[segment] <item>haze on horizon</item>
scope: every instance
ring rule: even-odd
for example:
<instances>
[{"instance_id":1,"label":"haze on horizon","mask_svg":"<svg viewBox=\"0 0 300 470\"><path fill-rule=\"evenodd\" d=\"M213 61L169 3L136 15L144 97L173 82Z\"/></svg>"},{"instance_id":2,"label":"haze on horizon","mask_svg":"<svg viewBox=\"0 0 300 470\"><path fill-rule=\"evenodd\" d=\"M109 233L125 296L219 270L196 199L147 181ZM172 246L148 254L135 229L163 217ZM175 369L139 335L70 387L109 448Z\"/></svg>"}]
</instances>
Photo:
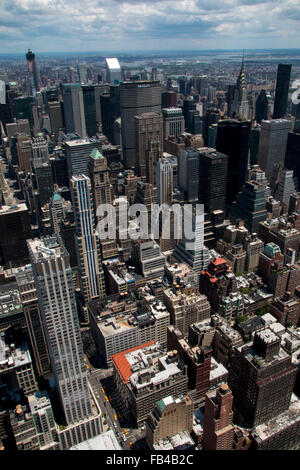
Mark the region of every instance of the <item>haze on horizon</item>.
<instances>
[{"instance_id":1,"label":"haze on horizon","mask_svg":"<svg viewBox=\"0 0 300 470\"><path fill-rule=\"evenodd\" d=\"M231 49L276 49L296 48L300 41L300 0L287 0L283 3L279 0L149 0L91 0L87 3L79 0L3 0L0 4L0 49L2 53L22 53L29 48L37 52L68 52L105 51L153 51Z\"/></svg>"}]
</instances>

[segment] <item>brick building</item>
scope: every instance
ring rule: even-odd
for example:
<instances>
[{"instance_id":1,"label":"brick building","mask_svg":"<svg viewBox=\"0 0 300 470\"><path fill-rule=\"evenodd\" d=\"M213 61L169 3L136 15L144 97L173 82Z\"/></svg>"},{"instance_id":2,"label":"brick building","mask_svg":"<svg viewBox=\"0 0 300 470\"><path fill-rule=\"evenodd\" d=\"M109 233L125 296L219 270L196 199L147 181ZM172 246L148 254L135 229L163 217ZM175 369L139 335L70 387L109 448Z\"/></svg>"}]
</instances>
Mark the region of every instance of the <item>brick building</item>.
<instances>
[{"instance_id":1,"label":"brick building","mask_svg":"<svg viewBox=\"0 0 300 470\"><path fill-rule=\"evenodd\" d=\"M291 356L284 351L280 345L281 339L268 328L255 334L253 342L247 344L236 349L232 358L229 377L229 385L234 395L235 405L246 421L251 426L259 425L268 419L270 419L287 410L289 406L294 385L297 371L296 367L292 365Z\"/></svg>"},{"instance_id":2,"label":"brick building","mask_svg":"<svg viewBox=\"0 0 300 470\"><path fill-rule=\"evenodd\" d=\"M233 395L227 384L222 384L216 392L208 393L206 396L203 433L202 446L203 450L231 450L233 445L234 427L232 423L233 419L233 413L232 409L233 401Z\"/></svg>"}]
</instances>

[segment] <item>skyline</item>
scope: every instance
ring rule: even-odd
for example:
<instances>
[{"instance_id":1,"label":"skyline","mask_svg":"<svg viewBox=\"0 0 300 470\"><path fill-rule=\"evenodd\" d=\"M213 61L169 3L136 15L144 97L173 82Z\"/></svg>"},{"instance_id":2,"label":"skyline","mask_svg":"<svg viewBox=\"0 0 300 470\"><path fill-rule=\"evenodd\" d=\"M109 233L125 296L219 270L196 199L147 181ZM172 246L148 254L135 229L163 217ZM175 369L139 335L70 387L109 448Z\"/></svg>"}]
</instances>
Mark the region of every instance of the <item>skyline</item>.
<instances>
[{"instance_id":1,"label":"skyline","mask_svg":"<svg viewBox=\"0 0 300 470\"><path fill-rule=\"evenodd\" d=\"M166 0L162 3L155 0L119 0L90 0L88 8L77 0L13 0L9 2L5 0L0 6L0 48L7 53L20 53L29 48L38 52L47 52L56 53L62 51L62 43L66 52L84 52L90 50L128 51L207 50L222 49L232 49L238 42L239 48L258 49L274 48L278 49L291 48L300 38L300 29L298 25L300 17L300 6L298 0L287 0L283 5L277 0L215 0L213 5L201 0Z\"/></svg>"}]
</instances>

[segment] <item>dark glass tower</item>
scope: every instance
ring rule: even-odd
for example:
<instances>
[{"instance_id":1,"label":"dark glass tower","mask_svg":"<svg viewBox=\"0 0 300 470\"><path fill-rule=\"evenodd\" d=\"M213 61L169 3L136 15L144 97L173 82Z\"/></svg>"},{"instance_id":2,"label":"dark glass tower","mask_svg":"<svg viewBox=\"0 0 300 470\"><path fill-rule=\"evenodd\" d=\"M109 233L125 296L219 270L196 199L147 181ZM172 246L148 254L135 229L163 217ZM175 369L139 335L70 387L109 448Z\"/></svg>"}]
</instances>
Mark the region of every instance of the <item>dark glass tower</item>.
<instances>
[{"instance_id":1,"label":"dark glass tower","mask_svg":"<svg viewBox=\"0 0 300 470\"><path fill-rule=\"evenodd\" d=\"M228 156L228 173L227 175L229 184L227 185L226 198L228 204L231 204L236 198L238 193L241 189L247 178L248 155L249 141L251 126L251 121L226 120L218 121L218 127L216 143L216 150L219 152Z\"/></svg>"},{"instance_id":2,"label":"dark glass tower","mask_svg":"<svg viewBox=\"0 0 300 470\"><path fill-rule=\"evenodd\" d=\"M35 99L32 97L18 97L13 100L14 112L15 117L17 120L20 119L28 119L31 128L32 130L33 125L33 121L32 106L35 102Z\"/></svg>"},{"instance_id":3,"label":"dark glass tower","mask_svg":"<svg viewBox=\"0 0 300 470\"><path fill-rule=\"evenodd\" d=\"M227 176L227 163L228 159L227 155L222 154L211 148L198 149L200 153L199 188L199 203L203 203L205 212L211 215L214 210L221 210L225 212Z\"/></svg>"},{"instance_id":4,"label":"dark glass tower","mask_svg":"<svg viewBox=\"0 0 300 470\"><path fill-rule=\"evenodd\" d=\"M116 119L120 117L120 88L117 84L116 86L110 86L109 92L100 96L100 100L102 121L102 132L108 139L111 143L116 144L114 138L113 125Z\"/></svg>"},{"instance_id":5,"label":"dark glass tower","mask_svg":"<svg viewBox=\"0 0 300 470\"><path fill-rule=\"evenodd\" d=\"M124 162L127 168L134 167L136 160L135 122L133 117L148 112L152 112L161 113L161 83L157 80L131 80L133 81L122 82L120 85L120 104L122 132L122 143Z\"/></svg>"},{"instance_id":6,"label":"dark glass tower","mask_svg":"<svg viewBox=\"0 0 300 470\"><path fill-rule=\"evenodd\" d=\"M208 129L211 125L216 123L221 119L221 115L219 110L215 108L209 108L206 113L205 116L203 124L203 129L202 133L204 141L204 146L208 146Z\"/></svg>"},{"instance_id":7,"label":"dark glass tower","mask_svg":"<svg viewBox=\"0 0 300 470\"><path fill-rule=\"evenodd\" d=\"M288 135L284 167L289 170L293 170L295 179L298 184L298 188L300 188L300 133L289 132Z\"/></svg>"},{"instance_id":8,"label":"dark glass tower","mask_svg":"<svg viewBox=\"0 0 300 470\"><path fill-rule=\"evenodd\" d=\"M252 233L258 233L259 225L260 222L265 220L267 216L267 211L265 208L266 201L265 196L265 188L264 184L261 184L256 181L248 181L243 187L241 192L237 195L237 203L233 204L232 211L232 218L235 223L239 219L244 220L246 228Z\"/></svg>"},{"instance_id":9,"label":"dark glass tower","mask_svg":"<svg viewBox=\"0 0 300 470\"><path fill-rule=\"evenodd\" d=\"M274 106L273 119L278 119L283 117L286 113L289 86L291 71L291 65L285 64L279 64L277 71L277 76L275 97Z\"/></svg>"},{"instance_id":10,"label":"dark glass tower","mask_svg":"<svg viewBox=\"0 0 300 470\"><path fill-rule=\"evenodd\" d=\"M256 105L255 118L256 122L259 123L263 120L267 120L268 118L268 100L266 95L265 90L261 90L261 91L256 101Z\"/></svg>"},{"instance_id":11,"label":"dark glass tower","mask_svg":"<svg viewBox=\"0 0 300 470\"><path fill-rule=\"evenodd\" d=\"M83 100L86 130L88 136L91 137L95 136L97 132L96 108L95 97L95 90L93 85L82 85Z\"/></svg>"},{"instance_id":12,"label":"dark glass tower","mask_svg":"<svg viewBox=\"0 0 300 470\"><path fill-rule=\"evenodd\" d=\"M230 117L232 113L232 107L234 99L235 91L235 85L229 85L228 88L227 95L226 93L227 109L227 113L228 117Z\"/></svg>"}]
</instances>

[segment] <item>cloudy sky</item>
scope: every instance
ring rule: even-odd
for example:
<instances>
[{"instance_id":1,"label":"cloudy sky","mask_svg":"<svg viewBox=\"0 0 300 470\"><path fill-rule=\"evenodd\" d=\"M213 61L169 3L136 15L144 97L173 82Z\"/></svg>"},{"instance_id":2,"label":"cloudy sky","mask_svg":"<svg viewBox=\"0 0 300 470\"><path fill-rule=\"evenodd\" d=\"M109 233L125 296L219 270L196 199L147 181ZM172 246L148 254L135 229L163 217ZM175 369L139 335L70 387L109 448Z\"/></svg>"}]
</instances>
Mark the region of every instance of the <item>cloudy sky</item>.
<instances>
[{"instance_id":1,"label":"cloudy sky","mask_svg":"<svg viewBox=\"0 0 300 470\"><path fill-rule=\"evenodd\" d=\"M36 52L101 51L172 50L279 48L300 48L300 0L132 0L0 0L0 53L22 52L30 47Z\"/></svg>"}]
</instances>

